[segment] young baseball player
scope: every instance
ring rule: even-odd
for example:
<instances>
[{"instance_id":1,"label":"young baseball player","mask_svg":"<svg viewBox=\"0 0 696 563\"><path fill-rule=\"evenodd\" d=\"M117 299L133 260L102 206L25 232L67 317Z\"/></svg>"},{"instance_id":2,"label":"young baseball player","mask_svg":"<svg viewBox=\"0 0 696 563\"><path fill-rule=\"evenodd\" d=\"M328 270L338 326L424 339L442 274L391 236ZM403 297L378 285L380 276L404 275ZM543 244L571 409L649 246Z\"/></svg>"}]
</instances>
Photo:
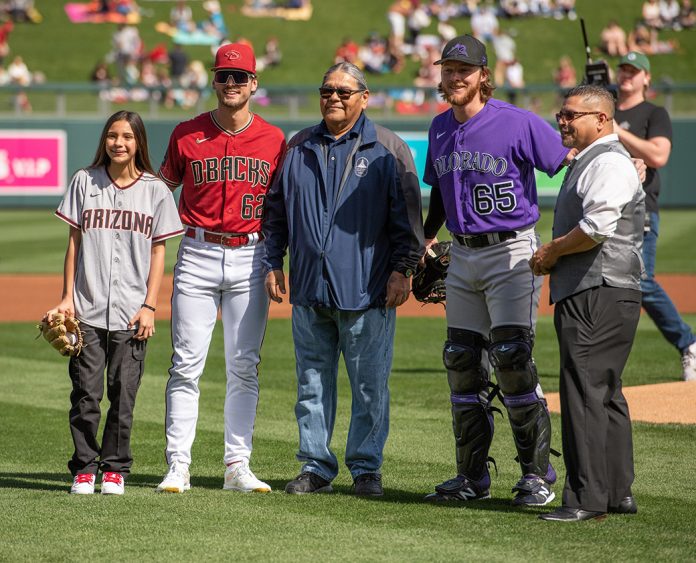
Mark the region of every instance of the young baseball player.
<instances>
[{"instance_id":1,"label":"young baseball player","mask_svg":"<svg viewBox=\"0 0 696 563\"><path fill-rule=\"evenodd\" d=\"M285 149L284 133L249 110L250 98L257 89L256 62L252 49L244 44L228 44L217 50L212 85L218 100L217 109L181 123L174 129L159 175L172 190L183 185L178 208L185 229L175 270L172 304L173 355L166 392L166 455L169 470L157 491L181 493L190 488L189 469L198 413L199 384L219 309L223 323L227 386L224 410L224 489L245 492L270 492L270 487L255 477L249 466L259 389L257 368L266 324L269 302L264 286L265 273L262 262L264 248L260 225L266 192Z\"/></svg>"},{"instance_id":2,"label":"young baseball player","mask_svg":"<svg viewBox=\"0 0 696 563\"><path fill-rule=\"evenodd\" d=\"M563 147L558 133L540 117L493 98L485 46L469 34L452 39L444 48L441 60L441 94L453 107L435 118L429 132L429 145L424 181L433 187L425 230L426 245L431 243L444 221L452 236L451 260L446 281L448 334L443 353L450 389L458 475L436 487L427 500L476 500L490 497L488 454L493 437L489 364L494 368L513 433L522 476L513 489L515 506L542 506L555 499L551 487L557 477L549 461L551 431L549 415L532 355L541 279L533 275L527 262L540 243L533 227L539 218L534 171L535 167L553 176L570 157L568 149Z\"/></svg>"},{"instance_id":3,"label":"young baseball player","mask_svg":"<svg viewBox=\"0 0 696 563\"><path fill-rule=\"evenodd\" d=\"M155 333L154 314L164 267L165 240L181 234L182 228L171 192L154 174L149 157L145 128L139 114L128 111L119 111L106 120L92 164L74 175L67 191L55 214L71 226L64 266L64 284L61 302L45 314L48 320L58 313L77 317L83 333L84 346L80 354L70 358L69 371L73 386L71 394L70 425L75 451L68 465L73 477L72 494L94 494L96 473L102 471L101 494L123 495L124 477L129 474L132 463L130 440L134 405L142 374L147 341ZM97 434L101 416L100 403L103 395L105 369L107 393L110 403L100 445Z\"/></svg>"}]
</instances>

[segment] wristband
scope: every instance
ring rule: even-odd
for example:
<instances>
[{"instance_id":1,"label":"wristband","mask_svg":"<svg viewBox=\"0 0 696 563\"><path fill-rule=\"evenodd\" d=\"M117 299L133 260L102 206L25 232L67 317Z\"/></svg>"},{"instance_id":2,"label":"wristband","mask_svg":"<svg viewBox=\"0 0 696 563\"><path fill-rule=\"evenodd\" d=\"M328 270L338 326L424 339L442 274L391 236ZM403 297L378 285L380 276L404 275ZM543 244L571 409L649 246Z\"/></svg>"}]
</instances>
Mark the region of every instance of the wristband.
<instances>
[{"instance_id":1,"label":"wristband","mask_svg":"<svg viewBox=\"0 0 696 563\"><path fill-rule=\"evenodd\" d=\"M154 312L156 311L156 308L144 303L141 306L141 308L146 308Z\"/></svg>"}]
</instances>

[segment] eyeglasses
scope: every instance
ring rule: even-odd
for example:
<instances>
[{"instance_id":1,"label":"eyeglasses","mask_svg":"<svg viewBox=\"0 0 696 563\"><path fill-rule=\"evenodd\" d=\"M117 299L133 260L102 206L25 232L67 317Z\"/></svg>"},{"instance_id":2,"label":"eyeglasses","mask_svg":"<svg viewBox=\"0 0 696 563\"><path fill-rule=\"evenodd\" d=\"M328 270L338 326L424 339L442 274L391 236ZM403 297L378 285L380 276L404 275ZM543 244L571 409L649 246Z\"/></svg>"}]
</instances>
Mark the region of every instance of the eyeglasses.
<instances>
[{"instance_id":1,"label":"eyeglasses","mask_svg":"<svg viewBox=\"0 0 696 563\"><path fill-rule=\"evenodd\" d=\"M326 99L331 98L334 93L337 93L338 97L342 100L347 100L351 98L351 96L357 93L366 91L364 89L360 89L354 90L342 88L324 87L319 88L320 97Z\"/></svg>"},{"instance_id":2,"label":"eyeglasses","mask_svg":"<svg viewBox=\"0 0 696 563\"><path fill-rule=\"evenodd\" d=\"M596 115L604 113L598 111L590 112L579 112L563 110L555 114L555 118L557 122L563 121L567 124L573 121L582 116L589 115Z\"/></svg>"},{"instance_id":3,"label":"eyeglasses","mask_svg":"<svg viewBox=\"0 0 696 563\"><path fill-rule=\"evenodd\" d=\"M253 75L241 70L216 70L214 76L214 80L216 83L225 84L229 81L230 77L235 85L245 85L249 83L250 79Z\"/></svg>"}]
</instances>

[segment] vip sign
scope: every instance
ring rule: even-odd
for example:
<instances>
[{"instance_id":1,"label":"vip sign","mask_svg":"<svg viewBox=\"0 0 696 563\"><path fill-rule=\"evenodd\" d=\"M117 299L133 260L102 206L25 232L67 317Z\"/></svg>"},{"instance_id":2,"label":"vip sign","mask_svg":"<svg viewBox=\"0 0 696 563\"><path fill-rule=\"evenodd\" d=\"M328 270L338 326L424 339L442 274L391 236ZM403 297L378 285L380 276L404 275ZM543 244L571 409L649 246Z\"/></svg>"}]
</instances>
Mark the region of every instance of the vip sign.
<instances>
[{"instance_id":1,"label":"vip sign","mask_svg":"<svg viewBox=\"0 0 696 563\"><path fill-rule=\"evenodd\" d=\"M66 183L65 171L66 167L66 135L64 131L56 130L0 130L0 195L38 195L61 194L65 191Z\"/></svg>"}]
</instances>

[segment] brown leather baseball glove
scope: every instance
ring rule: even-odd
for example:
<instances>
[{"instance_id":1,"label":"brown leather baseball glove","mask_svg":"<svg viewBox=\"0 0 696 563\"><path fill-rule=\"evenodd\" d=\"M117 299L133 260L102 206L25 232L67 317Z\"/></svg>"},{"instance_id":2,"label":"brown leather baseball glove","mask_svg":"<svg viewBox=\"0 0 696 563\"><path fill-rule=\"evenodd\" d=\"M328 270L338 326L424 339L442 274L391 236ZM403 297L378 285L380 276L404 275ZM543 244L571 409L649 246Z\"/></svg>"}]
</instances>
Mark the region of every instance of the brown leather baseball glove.
<instances>
[{"instance_id":1,"label":"brown leather baseball glove","mask_svg":"<svg viewBox=\"0 0 696 563\"><path fill-rule=\"evenodd\" d=\"M52 316L52 321L44 319L37 327L46 340L63 356L75 356L79 355L83 347L83 337L78 320L72 317L67 317L61 313L57 313Z\"/></svg>"}]
</instances>

